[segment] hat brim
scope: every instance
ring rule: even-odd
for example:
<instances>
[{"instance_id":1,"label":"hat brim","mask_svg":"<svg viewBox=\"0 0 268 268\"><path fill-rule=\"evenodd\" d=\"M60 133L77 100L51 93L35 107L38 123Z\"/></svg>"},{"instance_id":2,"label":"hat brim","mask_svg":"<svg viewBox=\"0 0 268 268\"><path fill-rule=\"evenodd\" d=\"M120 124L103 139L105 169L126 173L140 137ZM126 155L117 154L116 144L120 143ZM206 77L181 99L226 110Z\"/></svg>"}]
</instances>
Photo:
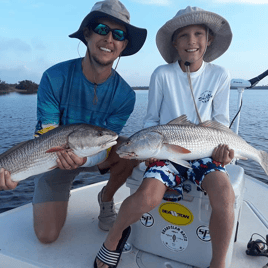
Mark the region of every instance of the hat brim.
<instances>
[{"instance_id":1,"label":"hat brim","mask_svg":"<svg viewBox=\"0 0 268 268\"><path fill-rule=\"evenodd\" d=\"M156 43L159 51L162 56L167 63L177 62L175 61L181 60L178 52L173 45L172 41L172 37L175 31L180 28L191 25L203 24L210 28L214 34L214 39L210 46L208 46L205 54L203 58L205 62L210 62L214 60L223 54L227 50L230 45L232 38L232 34L230 26L228 22L222 17L214 13L206 11L197 11L193 13L190 13L175 17L167 22L161 27L157 33L156 38Z\"/></svg>"},{"instance_id":2,"label":"hat brim","mask_svg":"<svg viewBox=\"0 0 268 268\"><path fill-rule=\"evenodd\" d=\"M123 51L121 55L122 56L127 56L132 55L138 52L142 47L145 42L147 35L147 30L143 28L139 28L125 22L115 17L103 12L97 11L93 11L88 14L84 19L81 24L79 30L74 33L69 35L69 37L73 38L77 38L81 40L86 46L88 44L87 43L84 37L83 30L86 26L87 26L92 22L99 18L109 18L119 23L124 25L126 27L128 38L128 43L126 47Z\"/></svg>"}]
</instances>

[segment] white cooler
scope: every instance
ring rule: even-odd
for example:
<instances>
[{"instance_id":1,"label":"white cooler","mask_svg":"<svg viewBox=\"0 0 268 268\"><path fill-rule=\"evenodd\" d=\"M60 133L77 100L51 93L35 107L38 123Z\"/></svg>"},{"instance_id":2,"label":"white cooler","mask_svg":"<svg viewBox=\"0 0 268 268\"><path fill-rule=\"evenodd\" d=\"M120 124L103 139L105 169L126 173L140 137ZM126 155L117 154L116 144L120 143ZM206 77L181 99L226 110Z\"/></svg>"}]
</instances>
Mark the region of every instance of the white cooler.
<instances>
[{"instance_id":1,"label":"white cooler","mask_svg":"<svg viewBox=\"0 0 268 268\"><path fill-rule=\"evenodd\" d=\"M209 223L211 212L211 208L208 197L202 191L197 191L197 187L188 180L185 184L191 185L191 191L187 194L184 190L184 196L182 200L173 202L162 200L160 205L148 213L144 214L140 220L132 225L132 243L137 249L186 264L204 268L208 267L210 263L212 255L212 250L209 231ZM228 250L226 262L226 267L229 267L232 257L233 245L235 238L243 200L244 178L244 171L241 167L234 165L228 165L227 168L235 194L235 222L230 245ZM134 169L132 174L127 180L126 184L130 189L130 194L134 193L141 183L146 166L142 163Z\"/></svg>"}]
</instances>

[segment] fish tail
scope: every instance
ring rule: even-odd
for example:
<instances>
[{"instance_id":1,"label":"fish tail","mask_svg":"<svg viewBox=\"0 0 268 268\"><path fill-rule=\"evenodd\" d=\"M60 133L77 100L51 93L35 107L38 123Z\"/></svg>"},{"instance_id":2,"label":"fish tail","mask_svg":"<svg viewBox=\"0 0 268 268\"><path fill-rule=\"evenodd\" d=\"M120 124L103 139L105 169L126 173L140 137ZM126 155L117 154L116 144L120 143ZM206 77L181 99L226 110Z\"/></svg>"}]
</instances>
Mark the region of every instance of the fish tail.
<instances>
[{"instance_id":1,"label":"fish tail","mask_svg":"<svg viewBox=\"0 0 268 268\"><path fill-rule=\"evenodd\" d=\"M268 175L268 153L264 151L259 151L259 155L261 160L260 163L260 164L264 170L267 175Z\"/></svg>"}]
</instances>

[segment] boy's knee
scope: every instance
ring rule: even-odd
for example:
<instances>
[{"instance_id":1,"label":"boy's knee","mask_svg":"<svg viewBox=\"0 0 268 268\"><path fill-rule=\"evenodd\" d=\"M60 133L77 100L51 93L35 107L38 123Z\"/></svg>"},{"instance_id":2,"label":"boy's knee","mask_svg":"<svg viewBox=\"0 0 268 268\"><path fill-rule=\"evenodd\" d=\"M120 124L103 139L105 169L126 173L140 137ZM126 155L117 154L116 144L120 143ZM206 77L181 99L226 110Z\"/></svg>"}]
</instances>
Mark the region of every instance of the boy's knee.
<instances>
[{"instance_id":1,"label":"boy's knee","mask_svg":"<svg viewBox=\"0 0 268 268\"><path fill-rule=\"evenodd\" d=\"M162 200L162 197L158 196L159 195L154 195L150 193L145 190L142 191L141 191L137 194L136 199L140 201L140 206L143 213L144 213L148 212L152 210L160 204Z\"/></svg>"},{"instance_id":2,"label":"boy's knee","mask_svg":"<svg viewBox=\"0 0 268 268\"><path fill-rule=\"evenodd\" d=\"M217 176L213 177L212 178L213 174L211 172L210 177L206 182L206 188L210 201L212 208L217 209L228 208L228 207L232 208L234 207L235 199L235 194L231 183L229 178L226 174L222 173L218 173L214 174Z\"/></svg>"}]
</instances>

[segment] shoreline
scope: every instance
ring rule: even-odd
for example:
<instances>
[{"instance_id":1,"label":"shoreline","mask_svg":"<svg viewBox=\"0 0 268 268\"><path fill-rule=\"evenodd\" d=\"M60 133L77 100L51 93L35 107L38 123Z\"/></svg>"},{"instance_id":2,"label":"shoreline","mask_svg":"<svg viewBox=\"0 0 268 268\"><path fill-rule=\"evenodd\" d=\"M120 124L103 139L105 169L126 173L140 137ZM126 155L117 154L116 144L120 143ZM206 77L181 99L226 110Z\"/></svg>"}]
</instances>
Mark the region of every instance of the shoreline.
<instances>
[{"instance_id":1,"label":"shoreline","mask_svg":"<svg viewBox=\"0 0 268 268\"><path fill-rule=\"evenodd\" d=\"M0 95L3 94L13 93L14 92L24 94L30 94L37 93L37 89L35 90L19 89L16 88L12 86L9 86L9 88L5 90L0 90Z\"/></svg>"},{"instance_id":2,"label":"shoreline","mask_svg":"<svg viewBox=\"0 0 268 268\"><path fill-rule=\"evenodd\" d=\"M9 86L9 88L5 90L0 90L0 95L3 94L13 93L14 92L22 94L33 94L37 93L38 90L36 89L37 90L17 89L15 87ZM255 86L257 87L245 89L246 90L268 90L268 86ZM133 90L149 90L149 87L145 86L141 86L143 87L132 87ZM235 88L231 87L230 90L237 90L237 88Z\"/></svg>"}]
</instances>

